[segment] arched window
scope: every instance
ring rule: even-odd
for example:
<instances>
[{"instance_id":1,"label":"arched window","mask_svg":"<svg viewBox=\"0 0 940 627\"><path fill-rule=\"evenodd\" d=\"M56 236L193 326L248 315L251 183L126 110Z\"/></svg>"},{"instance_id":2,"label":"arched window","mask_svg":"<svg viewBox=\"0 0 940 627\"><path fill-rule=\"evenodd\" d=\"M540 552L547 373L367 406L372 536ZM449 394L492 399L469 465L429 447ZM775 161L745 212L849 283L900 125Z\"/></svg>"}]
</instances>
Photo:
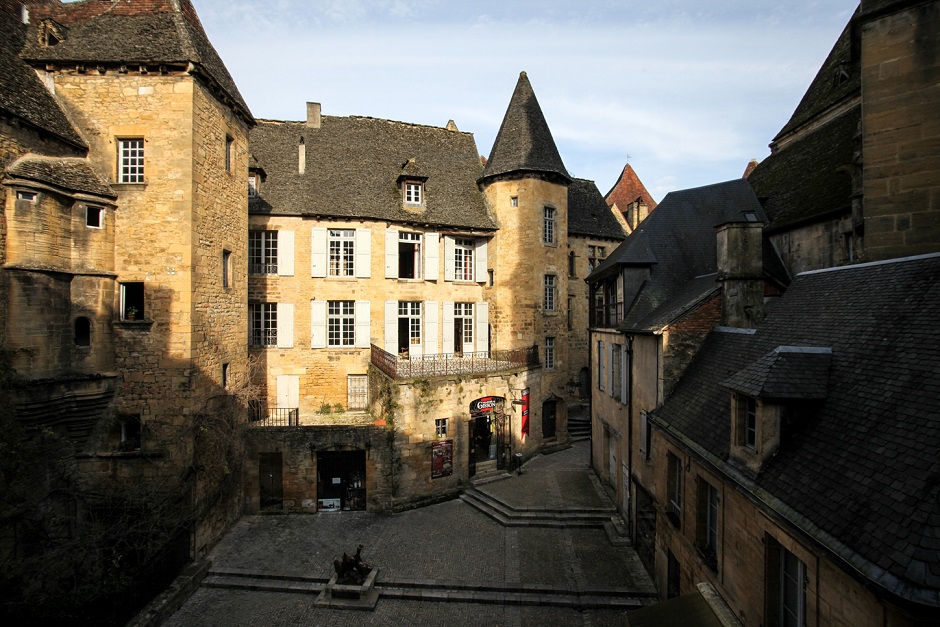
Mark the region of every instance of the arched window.
<instances>
[{"instance_id":1,"label":"arched window","mask_svg":"<svg viewBox=\"0 0 940 627\"><path fill-rule=\"evenodd\" d=\"M78 317L75 321L75 330L74 341L76 346L90 346L91 334L91 325L90 320L86 317Z\"/></svg>"}]
</instances>

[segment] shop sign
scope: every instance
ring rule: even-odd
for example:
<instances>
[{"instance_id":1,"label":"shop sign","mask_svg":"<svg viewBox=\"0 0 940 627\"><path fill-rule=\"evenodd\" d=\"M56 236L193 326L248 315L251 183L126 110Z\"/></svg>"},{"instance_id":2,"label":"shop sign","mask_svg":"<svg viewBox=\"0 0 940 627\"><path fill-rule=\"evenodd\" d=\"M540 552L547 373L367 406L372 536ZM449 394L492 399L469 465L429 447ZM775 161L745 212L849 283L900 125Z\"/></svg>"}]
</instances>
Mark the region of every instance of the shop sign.
<instances>
[{"instance_id":1,"label":"shop sign","mask_svg":"<svg viewBox=\"0 0 940 627\"><path fill-rule=\"evenodd\" d=\"M498 408L502 408L505 402L505 397L489 396L476 399L470 403L470 412L475 414L486 413Z\"/></svg>"},{"instance_id":2,"label":"shop sign","mask_svg":"<svg viewBox=\"0 0 940 627\"><path fill-rule=\"evenodd\" d=\"M431 470L431 477L434 479L449 476L453 474L453 440L440 440L432 443L431 451L432 455Z\"/></svg>"},{"instance_id":3,"label":"shop sign","mask_svg":"<svg viewBox=\"0 0 940 627\"><path fill-rule=\"evenodd\" d=\"M522 422L521 433L523 437L527 436L529 433L529 388L525 388L522 393Z\"/></svg>"}]
</instances>

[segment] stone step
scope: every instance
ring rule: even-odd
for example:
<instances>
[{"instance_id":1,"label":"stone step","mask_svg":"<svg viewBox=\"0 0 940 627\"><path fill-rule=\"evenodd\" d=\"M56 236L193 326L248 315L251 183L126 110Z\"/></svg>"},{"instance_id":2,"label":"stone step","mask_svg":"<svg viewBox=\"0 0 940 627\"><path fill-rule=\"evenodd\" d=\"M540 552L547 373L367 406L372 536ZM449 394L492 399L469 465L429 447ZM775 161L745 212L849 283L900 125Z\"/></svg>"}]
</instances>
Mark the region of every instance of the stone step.
<instances>
[{"instance_id":1,"label":"stone step","mask_svg":"<svg viewBox=\"0 0 940 627\"><path fill-rule=\"evenodd\" d=\"M578 510L568 510L548 508L515 508L477 490L467 490L459 497L474 508L507 527L575 528L603 528L605 524L610 524L610 517L617 512L612 508L589 508Z\"/></svg>"},{"instance_id":2,"label":"stone step","mask_svg":"<svg viewBox=\"0 0 940 627\"><path fill-rule=\"evenodd\" d=\"M381 597L428 602L452 602L494 604L542 605L580 609L637 609L655 602L656 598L654 593L644 593L625 588L594 588L572 591L549 584L480 584L452 581L414 580L404 579L376 582L375 587ZM208 588L315 594L323 589L328 580L320 578L248 573L235 573L223 570L210 570L202 585Z\"/></svg>"}]
</instances>

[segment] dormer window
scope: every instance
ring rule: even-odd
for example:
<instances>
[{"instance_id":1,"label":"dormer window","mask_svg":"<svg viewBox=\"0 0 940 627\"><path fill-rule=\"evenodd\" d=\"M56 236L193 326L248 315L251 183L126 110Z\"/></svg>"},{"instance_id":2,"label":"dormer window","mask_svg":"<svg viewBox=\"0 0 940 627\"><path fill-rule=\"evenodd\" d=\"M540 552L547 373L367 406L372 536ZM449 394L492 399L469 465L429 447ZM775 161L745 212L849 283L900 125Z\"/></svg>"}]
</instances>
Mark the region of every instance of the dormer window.
<instances>
[{"instance_id":1,"label":"dormer window","mask_svg":"<svg viewBox=\"0 0 940 627\"><path fill-rule=\"evenodd\" d=\"M36 201L38 194L35 192L21 190L17 190L16 195L16 199L19 201L23 201L32 203Z\"/></svg>"},{"instance_id":2,"label":"dormer window","mask_svg":"<svg viewBox=\"0 0 940 627\"><path fill-rule=\"evenodd\" d=\"M419 206L423 203L423 184L420 182L405 182L404 187L404 199L406 205Z\"/></svg>"},{"instance_id":3,"label":"dormer window","mask_svg":"<svg viewBox=\"0 0 940 627\"><path fill-rule=\"evenodd\" d=\"M757 403L755 398L742 394L736 394L737 404L738 433L741 440L740 445L744 446L752 451L756 451L757 447Z\"/></svg>"},{"instance_id":4,"label":"dormer window","mask_svg":"<svg viewBox=\"0 0 940 627\"><path fill-rule=\"evenodd\" d=\"M258 195L258 186L257 175L251 174L248 178L248 198L255 197Z\"/></svg>"}]
</instances>

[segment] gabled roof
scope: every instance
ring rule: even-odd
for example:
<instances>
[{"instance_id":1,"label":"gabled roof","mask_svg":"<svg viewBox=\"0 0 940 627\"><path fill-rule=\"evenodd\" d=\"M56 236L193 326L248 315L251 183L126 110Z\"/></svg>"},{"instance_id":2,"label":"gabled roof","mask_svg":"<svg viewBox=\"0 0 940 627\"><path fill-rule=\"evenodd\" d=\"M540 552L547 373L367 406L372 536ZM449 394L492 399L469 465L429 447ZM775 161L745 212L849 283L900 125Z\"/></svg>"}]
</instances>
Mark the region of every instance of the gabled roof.
<instances>
[{"instance_id":1,"label":"gabled roof","mask_svg":"<svg viewBox=\"0 0 940 627\"><path fill-rule=\"evenodd\" d=\"M848 567L900 597L937 607L940 599L940 421L940 254L800 273L758 330L748 333L712 332L660 409L655 412L657 422L748 490L759 494L765 505L835 553ZM741 371L742 364L757 364L780 346L832 348L826 399L792 418L793 432L786 434L776 454L765 462L756 480L743 477L727 462L731 438L730 391L723 384Z\"/></svg>"},{"instance_id":2,"label":"gabled roof","mask_svg":"<svg viewBox=\"0 0 940 627\"><path fill-rule=\"evenodd\" d=\"M482 169L472 134L440 128L365 117L322 116L319 129L303 123L260 120L250 134L250 149L266 176L257 197L250 198L249 212L259 214L275 214L387 220L396 222L488 230L495 230L496 226L486 209L483 197L476 183ZM405 209L399 180L412 158L424 182L424 207ZM305 151L305 173L298 173L298 157L301 140Z\"/></svg>"},{"instance_id":3,"label":"gabled roof","mask_svg":"<svg viewBox=\"0 0 940 627\"><path fill-rule=\"evenodd\" d=\"M829 371L832 358L832 350L828 347L779 346L755 362L740 371L722 384L728 388L756 398L781 399L822 399L826 397Z\"/></svg>"},{"instance_id":4,"label":"gabled roof","mask_svg":"<svg viewBox=\"0 0 940 627\"><path fill-rule=\"evenodd\" d=\"M717 273L717 257L715 227L728 222L739 222L745 219L745 214L753 212L761 222L767 221L764 212L746 179L735 179L727 182L686 190L671 192L633 233L599 265L587 280L592 283L623 266L649 266L650 276L625 314L624 327L645 330L644 322L650 315L684 292L686 284L696 278ZM785 283L787 273L780 267L765 267L765 271ZM661 317L655 316L652 323L658 323ZM767 259L771 260L776 256L770 253Z\"/></svg>"},{"instance_id":5,"label":"gabled roof","mask_svg":"<svg viewBox=\"0 0 940 627\"><path fill-rule=\"evenodd\" d=\"M17 160L6 169L7 177L14 177L48 184L70 192L80 192L112 199L116 199L117 195L86 159L80 158L59 158L27 154Z\"/></svg>"},{"instance_id":6,"label":"gabled roof","mask_svg":"<svg viewBox=\"0 0 940 627\"><path fill-rule=\"evenodd\" d=\"M656 208L657 204L635 172L631 165L627 162L616 182L606 195L605 199L608 205L617 204L621 211L626 210L627 206L639 199L646 204L650 213Z\"/></svg>"},{"instance_id":7,"label":"gabled roof","mask_svg":"<svg viewBox=\"0 0 940 627\"><path fill-rule=\"evenodd\" d=\"M0 110L17 117L31 125L81 149L86 149L87 145L75 130L54 98L41 82L33 69L18 57L25 40L26 27L11 15L0 9L0 97Z\"/></svg>"},{"instance_id":8,"label":"gabled roof","mask_svg":"<svg viewBox=\"0 0 940 627\"><path fill-rule=\"evenodd\" d=\"M496 176L518 172L538 173L558 176L568 182L571 178L562 161L547 123L525 72L521 72L515 89L480 180Z\"/></svg>"},{"instance_id":9,"label":"gabled roof","mask_svg":"<svg viewBox=\"0 0 940 627\"><path fill-rule=\"evenodd\" d=\"M185 64L192 62L197 71L217 86L226 95L234 109L251 125L253 118L235 83L221 59L209 41L190 0L81 0L73 3L38 3L29 5L30 23L26 43L21 56L29 62L47 62L93 64L121 63L131 65ZM54 46L43 46L39 34L45 20L51 20L63 27L66 36Z\"/></svg>"},{"instance_id":10,"label":"gabled roof","mask_svg":"<svg viewBox=\"0 0 940 627\"><path fill-rule=\"evenodd\" d=\"M604 239L621 240L625 239L625 233L593 181L575 178L568 187L568 235L591 236Z\"/></svg>"},{"instance_id":11,"label":"gabled roof","mask_svg":"<svg viewBox=\"0 0 940 627\"><path fill-rule=\"evenodd\" d=\"M853 31L857 26L858 8L842 32L790 119L773 140L776 141L841 102L859 95L861 90L861 76L858 37Z\"/></svg>"}]
</instances>

